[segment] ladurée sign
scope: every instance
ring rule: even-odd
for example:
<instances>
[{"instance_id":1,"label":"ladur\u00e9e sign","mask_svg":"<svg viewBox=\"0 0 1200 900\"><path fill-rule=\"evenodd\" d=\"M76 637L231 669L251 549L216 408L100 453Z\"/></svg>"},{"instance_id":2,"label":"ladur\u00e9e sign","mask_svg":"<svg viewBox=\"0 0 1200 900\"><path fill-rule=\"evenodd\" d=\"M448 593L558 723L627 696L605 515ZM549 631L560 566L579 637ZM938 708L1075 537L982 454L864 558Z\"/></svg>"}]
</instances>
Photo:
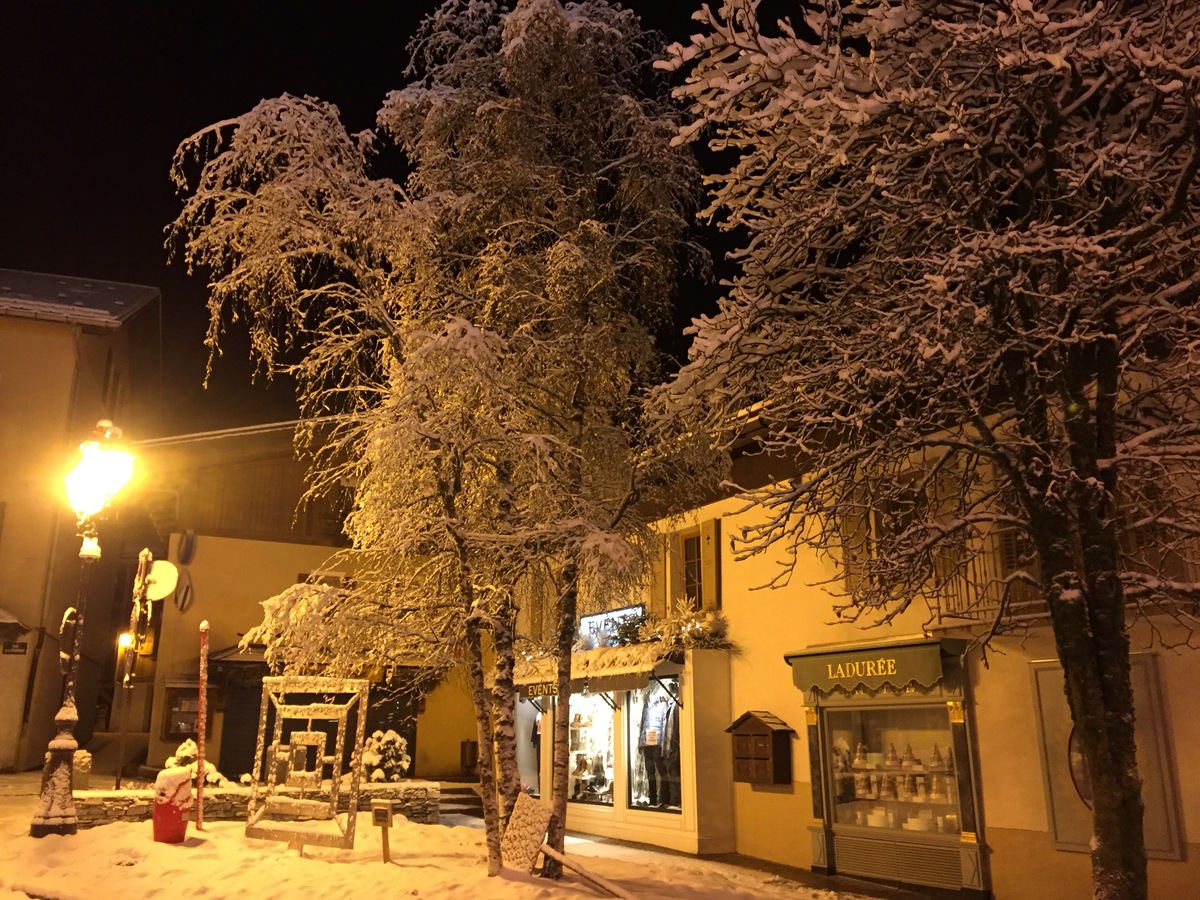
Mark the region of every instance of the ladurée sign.
<instances>
[{"instance_id":1,"label":"ladur\u00e9e sign","mask_svg":"<svg viewBox=\"0 0 1200 900\"><path fill-rule=\"evenodd\" d=\"M826 664L827 673L829 681L840 681L849 678L861 678L881 676L891 676L897 674L897 660L893 657L879 657L875 659L859 660L840 662L830 662Z\"/></svg>"},{"instance_id":2,"label":"ladur\u00e9e sign","mask_svg":"<svg viewBox=\"0 0 1200 900\"><path fill-rule=\"evenodd\" d=\"M874 690L889 688L901 689L914 683L927 687L934 685L942 676L942 641L921 641L912 643L827 651L809 651L785 656L785 660L792 666L795 684L803 690L829 691L838 688L849 691L864 688Z\"/></svg>"}]
</instances>

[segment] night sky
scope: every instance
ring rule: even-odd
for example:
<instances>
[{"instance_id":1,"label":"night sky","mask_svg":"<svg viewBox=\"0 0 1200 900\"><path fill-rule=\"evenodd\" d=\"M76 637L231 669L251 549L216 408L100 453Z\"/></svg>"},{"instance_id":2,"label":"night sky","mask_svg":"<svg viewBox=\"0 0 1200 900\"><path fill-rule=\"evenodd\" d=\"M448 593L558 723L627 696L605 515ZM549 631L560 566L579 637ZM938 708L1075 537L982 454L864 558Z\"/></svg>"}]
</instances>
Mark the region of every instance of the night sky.
<instances>
[{"instance_id":1,"label":"night sky","mask_svg":"<svg viewBox=\"0 0 1200 900\"><path fill-rule=\"evenodd\" d=\"M286 93L313 95L337 104L351 132L369 127L386 92L403 84L404 49L421 15L437 6L436 0L400 0L391 4L323 3L302 0L109 3L8 0L0 4L0 83L4 87L0 120L0 267L156 285L163 293L162 388L143 394L144 411L134 429L143 435L180 433L283 419L294 415L289 385L251 387L244 340L233 332L207 391L201 388L207 351L203 345L205 292L201 278L188 277L179 264L167 264L163 230L180 208L167 174L173 151L182 139L211 123L245 112L261 99ZM678 40L686 36L699 1L637 0L624 4L639 10L645 23Z\"/></svg>"}]
</instances>

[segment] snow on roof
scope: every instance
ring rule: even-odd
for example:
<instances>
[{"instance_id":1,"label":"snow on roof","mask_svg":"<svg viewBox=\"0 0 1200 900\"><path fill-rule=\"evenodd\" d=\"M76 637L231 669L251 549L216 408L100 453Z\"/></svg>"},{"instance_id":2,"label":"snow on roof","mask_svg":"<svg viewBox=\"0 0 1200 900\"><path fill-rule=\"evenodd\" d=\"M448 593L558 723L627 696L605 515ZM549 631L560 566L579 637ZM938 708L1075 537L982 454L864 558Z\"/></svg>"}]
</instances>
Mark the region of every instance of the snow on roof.
<instances>
[{"instance_id":1,"label":"snow on roof","mask_svg":"<svg viewBox=\"0 0 1200 900\"><path fill-rule=\"evenodd\" d=\"M760 722L772 731L796 732L786 722L770 712L753 710L745 712L740 716L725 730L731 733L747 720L752 718Z\"/></svg>"},{"instance_id":2,"label":"snow on roof","mask_svg":"<svg viewBox=\"0 0 1200 900\"><path fill-rule=\"evenodd\" d=\"M150 303L160 298L159 289L148 286L0 268L0 315L69 323L111 330L117 328Z\"/></svg>"},{"instance_id":3,"label":"snow on roof","mask_svg":"<svg viewBox=\"0 0 1200 900\"><path fill-rule=\"evenodd\" d=\"M6 640L15 640L30 630L14 615L0 606L0 637Z\"/></svg>"},{"instance_id":4,"label":"snow on roof","mask_svg":"<svg viewBox=\"0 0 1200 900\"><path fill-rule=\"evenodd\" d=\"M647 675L651 672L670 655L660 642L598 648L574 654L572 658L571 678L573 682L585 683L591 680L608 679L618 676ZM552 657L517 661L514 673L514 680L518 685L551 682L556 679L556 660Z\"/></svg>"}]
</instances>

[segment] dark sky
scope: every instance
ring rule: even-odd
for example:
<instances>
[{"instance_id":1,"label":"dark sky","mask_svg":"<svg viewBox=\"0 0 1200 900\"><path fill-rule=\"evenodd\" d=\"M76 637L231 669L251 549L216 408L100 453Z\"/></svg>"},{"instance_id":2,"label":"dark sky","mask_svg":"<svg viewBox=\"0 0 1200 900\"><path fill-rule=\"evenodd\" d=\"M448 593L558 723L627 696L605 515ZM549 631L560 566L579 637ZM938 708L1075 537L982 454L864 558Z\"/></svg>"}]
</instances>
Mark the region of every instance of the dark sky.
<instances>
[{"instance_id":1,"label":"dark sky","mask_svg":"<svg viewBox=\"0 0 1200 900\"><path fill-rule=\"evenodd\" d=\"M369 127L386 92L401 86L405 46L422 14L436 7L436 0L397 0L390 4L296 0L158 0L146 3L3 0L0 9L0 267L149 284L163 291L163 394L135 426L143 435L186 432L288 418L292 413L288 386L250 388L244 341L230 340L207 392L201 386L205 364L203 283L167 261L162 232L180 207L167 176L172 153L182 139L213 122L245 112L261 99L286 93L315 95L338 105L351 131ZM689 32L691 14L701 0L636 0L624 4L640 11L646 24L680 40Z\"/></svg>"}]
</instances>

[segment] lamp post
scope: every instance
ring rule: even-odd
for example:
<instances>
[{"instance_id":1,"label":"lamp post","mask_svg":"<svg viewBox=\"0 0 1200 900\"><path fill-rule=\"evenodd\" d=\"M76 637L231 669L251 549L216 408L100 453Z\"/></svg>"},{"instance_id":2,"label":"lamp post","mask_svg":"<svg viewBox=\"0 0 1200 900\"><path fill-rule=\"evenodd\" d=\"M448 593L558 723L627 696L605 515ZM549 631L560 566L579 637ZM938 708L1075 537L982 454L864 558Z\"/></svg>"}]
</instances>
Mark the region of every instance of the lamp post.
<instances>
[{"instance_id":1,"label":"lamp post","mask_svg":"<svg viewBox=\"0 0 1200 900\"><path fill-rule=\"evenodd\" d=\"M118 636L117 659L115 674L114 707L116 726L119 730L116 770L114 789L119 791L122 786L123 767L125 759L129 697L133 687L133 664L136 651L134 644L134 634L130 632L123 632Z\"/></svg>"},{"instance_id":2,"label":"lamp post","mask_svg":"<svg viewBox=\"0 0 1200 900\"><path fill-rule=\"evenodd\" d=\"M80 460L65 478L66 492L77 517L78 532L82 542L80 551L81 571L76 607L67 609L61 628L60 661L65 677L63 705L54 718L58 733L49 743L42 779L38 808L31 825L30 836L40 837L50 834L74 834L77 830L77 818L73 799L74 753L79 748L73 733L78 717L75 700L86 602L93 566L101 554L96 532L100 513L132 477L133 456L119 448L120 430L107 420L101 420L92 435L80 445Z\"/></svg>"}]
</instances>

